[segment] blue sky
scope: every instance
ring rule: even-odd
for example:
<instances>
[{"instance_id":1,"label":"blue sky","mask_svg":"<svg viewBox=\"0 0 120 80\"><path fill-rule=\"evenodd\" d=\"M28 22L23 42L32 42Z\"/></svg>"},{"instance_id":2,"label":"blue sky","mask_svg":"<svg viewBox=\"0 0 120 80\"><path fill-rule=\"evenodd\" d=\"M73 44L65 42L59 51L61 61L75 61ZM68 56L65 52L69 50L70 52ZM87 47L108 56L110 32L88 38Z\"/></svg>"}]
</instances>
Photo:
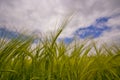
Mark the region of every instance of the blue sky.
<instances>
[{"instance_id":1,"label":"blue sky","mask_svg":"<svg viewBox=\"0 0 120 80\"><path fill-rule=\"evenodd\" d=\"M64 38L64 41L67 43L69 43L73 41L74 39L74 37L79 37L77 38L82 39L91 38L89 39L93 38L92 39L98 38L103 35L104 32L108 32L108 34L111 30L112 32L112 27L105 24L109 21L109 19L116 17L119 17L120 15L120 14L113 17L112 16L106 17L101 17L97 19L96 19L94 23L86 27L80 28L79 28L74 32L73 33L74 36L70 38L68 37ZM118 26L117 29L120 30L120 26Z\"/></svg>"},{"instance_id":2,"label":"blue sky","mask_svg":"<svg viewBox=\"0 0 120 80\"><path fill-rule=\"evenodd\" d=\"M55 31L59 26L63 19L64 18L72 14L72 13L76 14L73 16L73 18L69 24L62 33L59 38L64 39L66 43L67 42L71 42L75 36L79 37L79 39L83 39L91 37L95 39L95 40L112 41L119 41L120 37L120 0L75 0L30 0L0 0L0 38L3 32L8 33L9 33L8 39L9 38L14 37L19 34L20 34L21 31L26 30L29 32L34 33L32 32L41 33L47 33L51 31ZM16 31L17 29L17 33Z\"/></svg>"},{"instance_id":3,"label":"blue sky","mask_svg":"<svg viewBox=\"0 0 120 80\"><path fill-rule=\"evenodd\" d=\"M109 19L110 18L104 17L96 19L95 24L94 26L93 24L84 28L79 28L79 29L75 31L75 35L79 36L80 38L84 38L91 37L96 38L100 36L101 36L104 31L109 31L111 28L108 26L104 24L107 23ZM102 25L99 27L97 26Z\"/></svg>"}]
</instances>

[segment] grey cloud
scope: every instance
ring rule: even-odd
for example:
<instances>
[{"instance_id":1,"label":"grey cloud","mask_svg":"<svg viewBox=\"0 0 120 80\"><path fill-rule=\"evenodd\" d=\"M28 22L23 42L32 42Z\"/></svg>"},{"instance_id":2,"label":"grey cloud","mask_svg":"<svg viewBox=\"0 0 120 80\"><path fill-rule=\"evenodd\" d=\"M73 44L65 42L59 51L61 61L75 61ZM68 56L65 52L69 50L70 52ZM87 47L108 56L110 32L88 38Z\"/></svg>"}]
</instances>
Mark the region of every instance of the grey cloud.
<instances>
[{"instance_id":1,"label":"grey cloud","mask_svg":"<svg viewBox=\"0 0 120 80\"><path fill-rule=\"evenodd\" d=\"M84 27L89 25L93 23L94 22L96 18L106 16L110 16L115 14L120 13L120 0L83 0L46 0L0 0L0 24L2 25L6 25L9 27L7 28L12 28L12 26L14 26L18 29L21 29L26 28L34 31L35 30L46 31L53 30L55 29L54 24L56 23L57 19L63 18L65 16L71 14L69 13L77 12L77 15L75 16L70 24L63 33L62 35L65 36L70 36L74 31L80 27Z\"/></svg>"}]
</instances>

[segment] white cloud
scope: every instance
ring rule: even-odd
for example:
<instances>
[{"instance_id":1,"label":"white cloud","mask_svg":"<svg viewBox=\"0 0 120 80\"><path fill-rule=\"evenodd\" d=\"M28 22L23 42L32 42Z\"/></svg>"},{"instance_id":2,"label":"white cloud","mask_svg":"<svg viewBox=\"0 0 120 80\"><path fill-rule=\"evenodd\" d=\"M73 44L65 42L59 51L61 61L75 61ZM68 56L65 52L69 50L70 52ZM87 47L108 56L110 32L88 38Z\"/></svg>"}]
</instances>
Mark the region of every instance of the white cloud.
<instances>
[{"instance_id":1,"label":"white cloud","mask_svg":"<svg viewBox=\"0 0 120 80\"><path fill-rule=\"evenodd\" d=\"M117 16L117 17L110 19L107 24L108 26L117 27L119 26L120 28L120 16Z\"/></svg>"},{"instance_id":2,"label":"white cloud","mask_svg":"<svg viewBox=\"0 0 120 80\"><path fill-rule=\"evenodd\" d=\"M96 41L100 44L104 43L111 44L115 43L119 43L120 39L120 29L115 28L113 29L112 30L108 32L105 32L102 34L103 35L98 38L94 39Z\"/></svg>"},{"instance_id":3,"label":"white cloud","mask_svg":"<svg viewBox=\"0 0 120 80\"><path fill-rule=\"evenodd\" d=\"M10 29L16 29L20 30L24 29L28 29L31 31L38 30L42 32L53 31L56 27L55 26L56 22L59 23L62 18L74 12L76 12L76 14L73 18L73 19L61 35L61 37L71 36L74 31L81 27L86 27L94 22L96 18L104 16L110 16L115 14L120 13L120 0L82 0L44 0L0 0L0 25L5 25ZM119 23L120 19L119 19L113 18L115 19L111 19L108 23L109 25L114 26L118 23L119 26ZM111 34L113 34L112 32Z\"/></svg>"}]
</instances>

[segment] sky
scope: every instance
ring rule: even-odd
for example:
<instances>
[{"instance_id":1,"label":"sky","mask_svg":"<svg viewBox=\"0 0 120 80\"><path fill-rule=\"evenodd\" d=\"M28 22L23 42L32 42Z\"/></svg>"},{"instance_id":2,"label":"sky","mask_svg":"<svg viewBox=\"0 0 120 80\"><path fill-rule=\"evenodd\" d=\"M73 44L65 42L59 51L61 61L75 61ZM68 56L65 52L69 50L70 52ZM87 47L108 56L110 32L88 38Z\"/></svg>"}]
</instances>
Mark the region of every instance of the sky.
<instances>
[{"instance_id":1,"label":"sky","mask_svg":"<svg viewBox=\"0 0 120 80\"><path fill-rule=\"evenodd\" d=\"M73 16L70 22L64 30L60 36L60 38L65 40L67 42L72 42L73 39L76 35L79 39L83 39L91 37L96 40L101 40L106 42L117 41L119 42L120 38L120 0L0 0L0 34L2 34L2 32L10 32L8 33L12 36L14 36L13 33L19 34L21 30L22 31L25 30L35 33L44 33L48 34L48 32L57 30L60 26L59 26L64 19L65 18L69 16L73 15ZM12 34L9 33L11 32Z\"/></svg>"}]
</instances>

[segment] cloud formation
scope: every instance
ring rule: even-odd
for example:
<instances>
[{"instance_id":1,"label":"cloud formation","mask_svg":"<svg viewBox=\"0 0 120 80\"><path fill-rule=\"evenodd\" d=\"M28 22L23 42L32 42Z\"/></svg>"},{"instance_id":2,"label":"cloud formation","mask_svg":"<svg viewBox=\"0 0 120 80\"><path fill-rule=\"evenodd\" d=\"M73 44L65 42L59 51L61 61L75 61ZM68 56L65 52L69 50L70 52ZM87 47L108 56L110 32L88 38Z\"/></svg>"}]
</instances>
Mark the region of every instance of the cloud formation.
<instances>
[{"instance_id":1,"label":"cloud formation","mask_svg":"<svg viewBox=\"0 0 120 80\"><path fill-rule=\"evenodd\" d=\"M70 37L73 36L73 33L80 28L84 28L93 24L96 19L102 17L109 17L114 16L120 14L120 0L108 0L110 1L104 0L53 0L55 1L51 0L0 0L0 25L3 25L10 29L16 29L20 30L24 29L28 29L31 31L37 31L35 30L42 32L52 31L59 27L58 26L55 26L57 22L58 24L64 17L69 15L75 12L76 13L69 25L66 28L61 35L62 38L66 37ZM116 17L113 18L113 17L109 19L109 20L106 24L113 28L111 32L111 33L106 32L103 33L102 37L105 37L107 33L108 34L113 35L116 34L112 32L118 31L116 35L119 34L119 30L116 30L119 28L120 24L120 18Z\"/></svg>"}]
</instances>

